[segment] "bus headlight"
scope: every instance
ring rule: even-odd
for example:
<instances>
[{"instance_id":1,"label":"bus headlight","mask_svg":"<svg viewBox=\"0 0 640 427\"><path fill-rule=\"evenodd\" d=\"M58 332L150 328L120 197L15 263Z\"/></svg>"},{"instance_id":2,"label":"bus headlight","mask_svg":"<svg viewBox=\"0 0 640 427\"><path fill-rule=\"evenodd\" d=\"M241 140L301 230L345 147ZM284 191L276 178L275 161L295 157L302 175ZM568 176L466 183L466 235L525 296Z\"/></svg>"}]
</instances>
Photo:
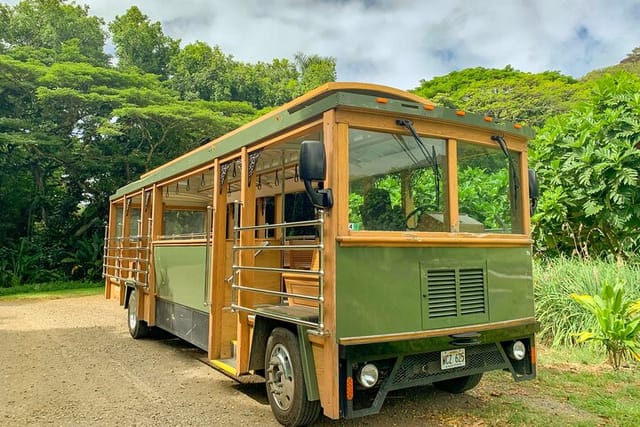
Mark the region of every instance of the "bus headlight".
<instances>
[{"instance_id":1,"label":"bus headlight","mask_svg":"<svg viewBox=\"0 0 640 427\"><path fill-rule=\"evenodd\" d=\"M359 384L366 388L370 388L374 386L377 382L379 378L379 373L378 369L374 364L368 363L361 367L358 373L357 378Z\"/></svg>"},{"instance_id":2,"label":"bus headlight","mask_svg":"<svg viewBox=\"0 0 640 427\"><path fill-rule=\"evenodd\" d=\"M526 354L526 347L524 343L522 341L518 340L519 341L516 341L510 346L509 351L509 357L515 360L519 361L524 359Z\"/></svg>"}]
</instances>

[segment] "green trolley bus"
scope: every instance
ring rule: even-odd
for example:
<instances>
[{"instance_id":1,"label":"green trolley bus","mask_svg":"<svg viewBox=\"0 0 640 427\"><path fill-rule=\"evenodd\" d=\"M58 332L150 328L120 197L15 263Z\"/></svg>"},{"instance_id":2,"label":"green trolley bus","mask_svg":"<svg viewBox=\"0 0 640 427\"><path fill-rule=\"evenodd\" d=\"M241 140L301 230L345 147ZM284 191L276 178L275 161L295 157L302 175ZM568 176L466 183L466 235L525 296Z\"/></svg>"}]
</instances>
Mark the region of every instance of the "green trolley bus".
<instances>
[{"instance_id":1,"label":"green trolley bus","mask_svg":"<svg viewBox=\"0 0 640 427\"><path fill-rule=\"evenodd\" d=\"M534 302L532 280L532 246L529 221L537 196L535 177L527 167L527 143L533 132L522 126L437 106L413 94L384 86L356 83L329 83L238 129L205 144L149 172L119 190L111 197L110 216L105 236L104 271L106 299L116 300L128 310L128 327L133 338L145 337L151 327L161 328L205 350L211 365L239 381L262 375L274 417L284 425L310 425L322 413L331 419L352 418L379 412L389 391L430 384L454 394L476 387L484 372L501 369L518 381L536 377Z\"/></svg>"}]
</instances>

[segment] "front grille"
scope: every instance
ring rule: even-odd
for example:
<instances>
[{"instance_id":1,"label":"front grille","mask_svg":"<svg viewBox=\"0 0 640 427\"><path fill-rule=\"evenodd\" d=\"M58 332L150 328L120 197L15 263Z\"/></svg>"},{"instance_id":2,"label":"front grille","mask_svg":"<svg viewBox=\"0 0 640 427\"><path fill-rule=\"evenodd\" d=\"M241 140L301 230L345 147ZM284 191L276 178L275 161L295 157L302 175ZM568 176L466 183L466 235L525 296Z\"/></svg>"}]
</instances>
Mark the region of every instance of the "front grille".
<instances>
[{"instance_id":1,"label":"front grille","mask_svg":"<svg viewBox=\"0 0 640 427\"><path fill-rule=\"evenodd\" d=\"M437 381L439 376L446 374L459 373L463 373L467 371L486 371L500 369L508 367L508 363L504 359L496 344L485 344L466 348L466 366L443 370L440 367L440 352L435 352L406 356L402 361L392 381L392 385L409 384L427 384L434 381Z\"/></svg>"},{"instance_id":2,"label":"front grille","mask_svg":"<svg viewBox=\"0 0 640 427\"><path fill-rule=\"evenodd\" d=\"M461 268L459 269L434 269L426 271L427 291L428 317L432 319L462 316L472 314L481 314L486 313L486 282L483 268Z\"/></svg>"}]
</instances>

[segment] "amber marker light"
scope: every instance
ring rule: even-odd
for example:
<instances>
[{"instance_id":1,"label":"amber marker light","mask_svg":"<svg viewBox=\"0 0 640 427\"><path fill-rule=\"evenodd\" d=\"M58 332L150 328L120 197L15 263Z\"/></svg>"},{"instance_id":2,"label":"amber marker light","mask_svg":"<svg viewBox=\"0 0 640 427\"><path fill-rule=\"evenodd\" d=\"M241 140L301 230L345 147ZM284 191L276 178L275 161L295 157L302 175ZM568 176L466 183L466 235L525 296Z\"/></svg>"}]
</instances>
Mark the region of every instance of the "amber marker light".
<instances>
[{"instance_id":1,"label":"amber marker light","mask_svg":"<svg viewBox=\"0 0 640 427\"><path fill-rule=\"evenodd\" d=\"M435 108L435 106L430 104L424 104L423 107L425 110L433 111Z\"/></svg>"},{"instance_id":2,"label":"amber marker light","mask_svg":"<svg viewBox=\"0 0 640 427\"><path fill-rule=\"evenodd\" d=\"M456 115L461 116L465 116L466 112L461 110L457 110L456 113Z\"/></svg>"},{"instance_id":3,"label":"amber marker light","mask_svg":"<svg viewBox=\"0 0 640 427\"><path fill-rule=\"evenodd\" d=\"M346 380L346 397L349 401L353 400L354 394L354 382L352 377L347 377Z\"/></svg>"},{"instance_id":4,"label":"amber marker light","mask_svg":"<svg viewBox=\"0 0 640 427\"><path fill-rule=\"evenodd\" d=\"M489 116L485 116L484 119L484 121L488 122L492 122L493 120L493 118Z\"/></svg>"},{"instance_id":5,"label":"amber marker light","mask_svg":"<svg viewBox=\"0 0 640 427\"><path fill-rule=\"evenodd\" d=\"M376 102L382 104L386 104L388 103L388 99L383 97L378 97L377 99L376 97Z\"/></svg>"},{"instance_id":6,"label":"amber marker light","mask_svg":"<svg viewBox=\"0 0 640 427\"><path fill-rule=\"evenodd\" d=\"M534 366L537 362L537 357L536 350L534 346L531 346L530 353L531 362Z\"/></svg>"},{"instance_id":7,"label":"amber marker light","mask_svg":"<svg viewBox=\"0 0 640 427\"><path fill-rule=\"evenodd\" d=\"M521 129L522 127L522 125L520 124L516 124L518 123L514 124L514 128L517 129Z\"/></svg>"}]
</instances>

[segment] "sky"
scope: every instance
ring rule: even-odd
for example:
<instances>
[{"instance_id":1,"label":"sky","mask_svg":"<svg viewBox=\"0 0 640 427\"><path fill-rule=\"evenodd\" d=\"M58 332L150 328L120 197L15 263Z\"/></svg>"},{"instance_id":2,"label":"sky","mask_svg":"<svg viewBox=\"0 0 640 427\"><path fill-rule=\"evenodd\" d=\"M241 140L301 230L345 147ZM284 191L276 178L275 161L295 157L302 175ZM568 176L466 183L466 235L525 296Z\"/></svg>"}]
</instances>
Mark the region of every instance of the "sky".
<instances>
[{"instance_id":1,"label":"sky","mask_svg":"<svg viewBox=\"0 0 640 427\"><path fill-rule=\"evenodd\" d=\"M506 64L525 72L557 71L579 78L591 70L616 64L640 44L640 0L298 0L77 0L76 3L89 5L89 14L102 17L107 23L134 4L154 22L161 22L165 35L182 40L182 46L199 40L220 48L236 60L252 63L280 58L293 59L296 52L334 57L337 62L337 81L356 81L382 84L404 89L414 89L424 80L469 67L505 68ZM15 5L16 0L4 1Z\"/></svg>"}]
</instances>

